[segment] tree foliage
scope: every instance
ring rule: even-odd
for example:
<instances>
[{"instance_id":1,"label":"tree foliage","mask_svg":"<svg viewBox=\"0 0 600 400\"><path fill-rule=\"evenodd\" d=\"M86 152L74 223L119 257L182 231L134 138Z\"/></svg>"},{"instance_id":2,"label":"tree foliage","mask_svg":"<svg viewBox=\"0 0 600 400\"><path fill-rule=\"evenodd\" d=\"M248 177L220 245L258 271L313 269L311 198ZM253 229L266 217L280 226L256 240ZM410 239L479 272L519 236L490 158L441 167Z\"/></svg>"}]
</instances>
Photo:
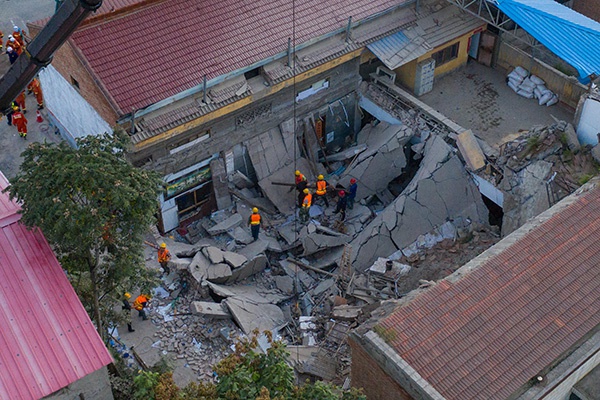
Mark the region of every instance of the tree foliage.
<instances>
[{"instance_id":1,"label":"tree foliage","mask_svg":"<svg viewBox=\"0 0 600 400\"><path fill-rule=\"evenodd\" d=\"M283 342L271 340L270 332L265 332L272 346L264 353L256 350L258 346L256 332L251 338L240 341L236 345L235 352L222 360L212 368L218 377L217 383L193 383L182 389L178 389L174 383L171 373L165 373L159 377L150 372L144 372L144 378L135 377L135 392L143 394L154 400L366 400L366 396L360 390L354 389L344 391L332 384L324 382L311 383L307 381L301 386L296 385L293 369L286 361L289 355Z\"/></svg>"},{"instance_id":2,"label":"tree foliage","mask_svg":"<svg viewBox=\"0 0 600 400\"><path fill-rule=\"evenodd\" d=\"M72 148L64 142L58 144L32 143L22 155L24 159L19 173L7 190L12 198L22 202L22 222L29 227L39 227L53 247L87 310L93 316L100 334L104 336L102 326L112 309L114 299L120 297L124 290L131 290L140 284L149 283L152 277L145 271L142 254L143 238L154 218L157 207L157 198L160 188L160 180L155 173L134 168L126 158L126 150L129 140L124 132L116 131L112 134L90 136L77 140L77 148Z\"/></svg>"}]
</instances>

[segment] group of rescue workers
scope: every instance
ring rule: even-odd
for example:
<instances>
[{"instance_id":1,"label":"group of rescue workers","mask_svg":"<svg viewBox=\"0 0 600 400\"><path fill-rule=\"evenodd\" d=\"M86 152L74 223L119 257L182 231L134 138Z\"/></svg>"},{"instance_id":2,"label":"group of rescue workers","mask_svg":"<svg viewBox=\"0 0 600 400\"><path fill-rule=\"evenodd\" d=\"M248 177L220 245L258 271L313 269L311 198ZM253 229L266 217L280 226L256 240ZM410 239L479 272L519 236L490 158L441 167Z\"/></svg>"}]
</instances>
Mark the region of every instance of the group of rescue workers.
<instances>
[{"instance_id":1,"label":"group of rescue workers","mask_svg":"<svg viewBox=\"0 0 600 400\"><path fill-rule=\"evenodd\" d=\"M298 196L298 202L299 214L301 222L307 222L310 216L310 208L313 203L313 195L310 190L308 182L305 176L299 170L295 170L295 185ZM340 190L337 192L338 198L334 214L341 214L341 221L345 220L346 209L353 209L354 202L356 198L357 189L358 187L356 179L352 178L348 190ZM336 189L331 189L327 181L325 180L323 175L318 175L315 187L314 197L315 204L322 201L326 208L329 208L328 192L338 190Z\"/></svg>"},{"instance_id":2,"label":"group of rescue workers","mask_svg":"<svg viewBox=\"0 0 600 400\"><path fill-rule=\"evenodd\" d=\"M22 91L12 104L10 112L7 115L7 123L16 127L20 137L26 140L28 131L28 121L25 115L27 111L26 104L26 96L25 91ZM12 34L8 36L6 44L6 54L8 55L10 63L13 64L19 56L25 51L26 45L25 38L27 37L25 31L15 25ZM38 111L44 108L43 95L40 83L38 78L34 78L27 87L27 94L33 94L36 98ZM3 48L3 34L0 30L0 52ZM38 122L41 122L41 117L38 113Z\"/></svg>"}]
</instances>

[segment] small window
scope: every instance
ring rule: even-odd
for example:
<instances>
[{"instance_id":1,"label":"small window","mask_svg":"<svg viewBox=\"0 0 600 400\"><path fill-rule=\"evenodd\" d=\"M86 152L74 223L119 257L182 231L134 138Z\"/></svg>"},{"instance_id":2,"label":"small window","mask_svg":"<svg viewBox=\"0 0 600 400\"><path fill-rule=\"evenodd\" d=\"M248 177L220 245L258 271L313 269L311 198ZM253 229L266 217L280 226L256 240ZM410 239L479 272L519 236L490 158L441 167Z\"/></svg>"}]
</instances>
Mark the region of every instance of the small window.
<instances>
[{"instance_id":1,"label":"small window","mask_svg":"<svg viewBox=\"0 0 600 400\"><path fill-rule=\"evenodd\" d=\"M80 90L80 85L78 81L72 76L70 76L72 86L76 88L78 90Z\"/></svg>"},{"instance_id":2,"label":"small window","mask_svg":"<svg viewBox=\"0 0 600 400\"><path fill-rule=\"evenodd\" d=\"M459 42L456 43L445 48L437 52L432 54L432 57L435 61L435 66L436 68L458 57L459 47Z\"/></svg>"}]
</instances>

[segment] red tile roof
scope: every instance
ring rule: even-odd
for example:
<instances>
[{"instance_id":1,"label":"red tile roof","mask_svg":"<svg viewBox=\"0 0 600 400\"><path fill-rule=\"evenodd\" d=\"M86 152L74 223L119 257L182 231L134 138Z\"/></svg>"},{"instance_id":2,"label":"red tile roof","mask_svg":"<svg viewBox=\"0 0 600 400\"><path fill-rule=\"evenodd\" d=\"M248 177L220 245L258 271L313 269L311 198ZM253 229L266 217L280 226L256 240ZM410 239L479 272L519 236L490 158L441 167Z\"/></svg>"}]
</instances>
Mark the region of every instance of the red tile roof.
<instances>
[{"instance_id":1,"label":"red tile roof","mask_svg":"<svg viewBox=\"0 0 600 400\"><path fill-rule=\"evenodd\" d=\"M19 207L8 201L7 194L0 194L0 294L0 399L25 400L42 398L109 364L112 359L43 235L38 229L28 230L20 223L7 218L10 212L14 216ZM7 186L6 179L0 172L0 190Z\"/></svg>"},{"instance_id":2,"label":"red tile roof","mask_svg":"<svg viewBox=\"0 0 600 400\"><path fill-rule=\"evenodd\" d=\"M110 93L123 113L147 106L202 83L203 75L210 79L253 64L287 50L287 39L293 36L292 2L284 0L265 1L261 2L230 0L215 2L199 2L195 0L170 0L165 2L151 5L122 17L80 29L72 37L75 44L81 51L94 72ZM299 44L346 26L349 15L356 21L408 2L408 0L307 0L296 3L295 18L296 43Z\"/></svg>"},{"instance_id":3,"label":"red tile roof","mask_svg":"<svg viewBox=\"0 0 600 400\"><path fill-rule=\"evenodd\" d=\"M388 343L431 385L447 399L506 399L572 347L585 335L600 323L600 223L600 189L596 188L584 195L496 255L486 260L482 257L481 265L458 280L445 280L397 310L380 323L395 338Z\"/></svg>"}]
</instances>

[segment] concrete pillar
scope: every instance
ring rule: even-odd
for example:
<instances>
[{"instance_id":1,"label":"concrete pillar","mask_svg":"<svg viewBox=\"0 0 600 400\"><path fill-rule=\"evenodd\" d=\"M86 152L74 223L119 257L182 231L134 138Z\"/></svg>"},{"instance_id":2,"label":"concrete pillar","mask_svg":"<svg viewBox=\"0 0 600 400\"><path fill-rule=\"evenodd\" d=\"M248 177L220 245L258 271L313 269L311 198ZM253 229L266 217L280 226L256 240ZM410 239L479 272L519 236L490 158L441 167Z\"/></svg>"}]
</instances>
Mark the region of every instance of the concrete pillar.
<instances>
[{"instance_id":1,"label":"concrete pillar","mask_svg":"<svg viewBox=\"0 0 600 400\"><path fill-rule=\"evenodd\" d=\"M232 203L231 197L229 192L226 171L223 158L219 157L220 158L215 159L210 162L211 175L212 175L213 188L218 209L224 209L229 207Z\"/></svg>"}]
</instances>

